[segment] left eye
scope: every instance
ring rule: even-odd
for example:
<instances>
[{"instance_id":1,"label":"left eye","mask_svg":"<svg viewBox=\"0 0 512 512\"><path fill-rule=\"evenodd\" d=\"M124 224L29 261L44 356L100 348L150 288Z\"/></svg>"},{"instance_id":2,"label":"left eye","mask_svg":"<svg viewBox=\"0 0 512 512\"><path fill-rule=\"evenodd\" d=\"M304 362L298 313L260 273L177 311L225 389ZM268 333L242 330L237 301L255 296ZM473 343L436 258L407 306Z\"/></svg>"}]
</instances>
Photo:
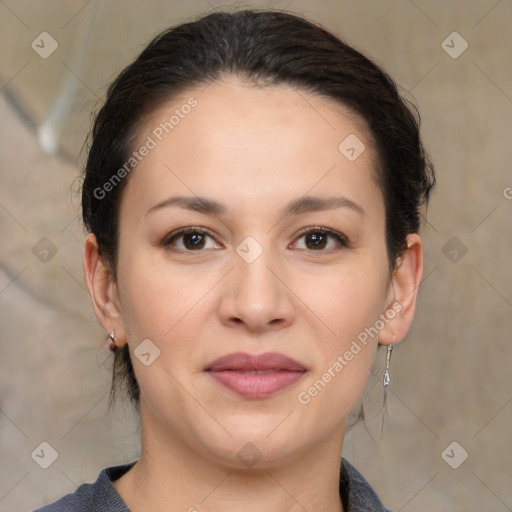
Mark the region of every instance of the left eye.
<instances>
[{"instance_id":1,"label":"left eye","mask_svg":"<svg viewBox=\"0 0 512 512\"><path fill-rule=\"evenodd\" d=\"M306 247L301 247L315 251L319 251L333 247L327 247L329 239L334 240L340 247L348 247L349 245L348 240L343 235L328 229L320 227L313 228L310 228L302 232L297 240L304 238Z\"/></svg>"}]
</instances>

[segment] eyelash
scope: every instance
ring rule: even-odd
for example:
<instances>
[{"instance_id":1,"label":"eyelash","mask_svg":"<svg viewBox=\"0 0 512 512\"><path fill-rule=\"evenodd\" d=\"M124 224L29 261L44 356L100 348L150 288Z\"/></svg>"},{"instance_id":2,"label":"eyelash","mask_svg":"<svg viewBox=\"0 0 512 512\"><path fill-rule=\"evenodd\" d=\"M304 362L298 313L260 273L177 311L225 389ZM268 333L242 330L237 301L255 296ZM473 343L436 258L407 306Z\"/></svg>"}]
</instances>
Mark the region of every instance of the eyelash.
<instances>
[{"instance_id":1,"label":"eyelash","mask_svg":"<svg viewBox=\"0 0 512 512\"><path fill-rule=\"evenodd\" d=\"M328 236L336 240L340 247L345 248L350 248L352 247L350 242L346 236L340 233L321 226L315 226L313 227L305 228L298 233L297 240L311 233L315 233ZM164 238L161 245L165 247L169 246L177 239L187 234L193 233L197 234L206 235L212 238L214 238L207 229L196 227L184 227L186 228L181 228L171 233ZM202 252L202 249L195 250L181 249L175 249L178 251L190 253L198 252ZM318 252L320 253L329 251L328 249L312 250L304 249L311 253Z\"/></svg>"}]
</instances>

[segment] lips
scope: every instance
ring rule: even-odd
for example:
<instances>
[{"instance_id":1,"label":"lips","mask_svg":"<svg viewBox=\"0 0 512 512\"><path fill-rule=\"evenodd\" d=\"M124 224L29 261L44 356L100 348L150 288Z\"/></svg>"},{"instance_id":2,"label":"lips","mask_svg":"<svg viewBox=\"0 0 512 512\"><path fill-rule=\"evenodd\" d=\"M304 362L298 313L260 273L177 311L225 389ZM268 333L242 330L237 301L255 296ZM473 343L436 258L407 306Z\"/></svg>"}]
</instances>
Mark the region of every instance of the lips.
<instances>
[{"instance_id":1,"label":"lips","mask_svg":"<svg viewBox=\"0 0 512 512\"><path fill-rule=\"evenodd\" d=\"M214 360L206 369L208 371L224 371L228 370L241 372L274 370L277 371L283 370L292 371L306 371L306 368L301 364L293 359L278 353L266 353L253 355L240 352L227 355Z\"/></svg>"},{"instance_id":2,"label":"lips","mask_svg":"<svg viewBox=\"0 0 512 512\"><path fill-rule=\"evenodd\" d=\"M277 353L268 353L253 355L240 352L220 357L208 365L205 371L209 373L217 383L246 398L263 398L271 395L294 384L307 372L306 367L290 357Z\"/></svg>"}]
</instances>

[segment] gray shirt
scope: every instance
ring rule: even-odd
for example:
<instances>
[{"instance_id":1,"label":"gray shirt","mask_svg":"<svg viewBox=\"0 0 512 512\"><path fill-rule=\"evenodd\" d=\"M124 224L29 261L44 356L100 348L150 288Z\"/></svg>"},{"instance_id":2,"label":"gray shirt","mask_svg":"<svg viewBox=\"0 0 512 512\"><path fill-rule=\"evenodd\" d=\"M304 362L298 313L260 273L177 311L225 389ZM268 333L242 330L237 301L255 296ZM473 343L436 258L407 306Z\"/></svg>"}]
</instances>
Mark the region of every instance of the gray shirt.
<instances>
[{"instance_id":1,"label":"gray shirt","mask_svg":"<svg viewBox=\"0 0 512 512\"><path fill-rule=\"evenodd\" d=\"M95 483L82 485L73 493L67 495L55 502L38 509L32 512L131 512L128 508L116 490L112 483L128 471L136 462L128 464L106 468L101 471ZM342 458L340 474L340 495L345 512L391 512L389 508L385 508L371 486L359 472L346 459Z\"/></svg>"}]
</instances>

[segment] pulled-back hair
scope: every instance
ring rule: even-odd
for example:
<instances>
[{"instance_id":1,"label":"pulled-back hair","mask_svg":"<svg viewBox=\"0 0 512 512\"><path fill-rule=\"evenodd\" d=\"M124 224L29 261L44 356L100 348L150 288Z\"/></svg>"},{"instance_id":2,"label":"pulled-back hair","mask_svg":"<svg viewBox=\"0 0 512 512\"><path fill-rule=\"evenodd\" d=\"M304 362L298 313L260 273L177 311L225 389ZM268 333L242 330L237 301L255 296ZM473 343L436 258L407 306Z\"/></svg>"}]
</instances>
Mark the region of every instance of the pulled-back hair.
<instances>
[{"instance_id":1,"label":"pulled-back hair","mask_svg":"<svg viewBox=\"0 0 512 512\"><path fill-rule=\"evenodd\" d=\"M375 177L382 191L385 207L386 245L391 271L396 267L397 259L405 252L407 234L419 232L422 206L428 202L430 190L436 182L433 167L423 148L419 131L419 115L415 107L400 95L393 80L377 65L333 34L320 26L295 15L279 11L240 10L236 12L215 12L197 20L167 29L154 38L133 63L122 71L108 89L105 103L96 116L92 131L82 187L82 213L85 227L96 236L101 256L116 276L120 200L129 176L125 177L107 193L98 194L98 190L126 164L141 126L154 111L175 96L190 88L208 84L227 76L235 76L259 86L285 85L334 100L347 107L365 121L377 157ZM114 357L113 392L119 381L125 380L129 397L138 405L140 396L127 344Z\"/></svg>"}]
</instances>

